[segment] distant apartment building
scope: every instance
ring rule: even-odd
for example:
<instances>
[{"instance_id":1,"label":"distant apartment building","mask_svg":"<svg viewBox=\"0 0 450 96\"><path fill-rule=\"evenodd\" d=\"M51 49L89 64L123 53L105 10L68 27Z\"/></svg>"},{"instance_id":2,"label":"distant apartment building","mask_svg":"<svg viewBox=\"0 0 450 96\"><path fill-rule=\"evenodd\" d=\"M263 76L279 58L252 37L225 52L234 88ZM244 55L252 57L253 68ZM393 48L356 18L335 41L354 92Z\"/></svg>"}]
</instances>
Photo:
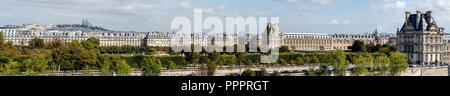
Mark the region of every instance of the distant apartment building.
<instances>
[{"instance_id":1,"label":"distant apartment building","mask_svg":"<svg viewBox=\"0 0 450 96\"><path fill-rule=\"evenodd\" d=\"M10 27L0 27L0 31L4 33L3 35L6 37L13 37L19 35L19 33L18 35L19 31L18 28Z\"/></svg>"},{"instance_id":2,"label":"distant apartment building","mask_svg":"<svg viewBox=\"0 0 450 96\"><path fill-rule=\"evenodd\" d=\"M291 50L298 51L324 51L340 49L341 50L350 50L348 47L353 45L354 41L359 40L363 41L366 44L379 44L383 45L384 44L388 44L390 37L389 35L381 34L379 34L377 30L372 34L332 34L310 33L285 33L281 34L282 36L282 46L288 46Z\"/></svg>"},{"instance_id":3,"label":"distant apartment building","mask_svg":"<svg viewBox=\"0 0 450 96\"><path fill-rule=\"evenodd\" d=\"M333 50L332 39L332 37L331 36L327 34L311 33L283 33L282 36L282 46L288 46L291 50L298 51L322 51Z\"/></svg>"},{"instance_id":4,"label":"distant apartment building","mask_svg":"<svg viewBox=\"0 0 450 96\"><path fill-rule=\"evenodd\" d=\"M377 30L372 34L334 34L331 36L333 40L332 45L333 45L333 49L350 50L348 47L353 45L354 41L358 40L362 41L366 44L375 44L373 45L379 44L383 45L384 44L388 44L390 37L389 35L381 34L379 34Z\"/></svg>"},{"instance_id":5,"label":"distant apartment building","mask_svg":"<svg viewBox=\"0 0 450 96\"><path fill-rule=\"evenodd\" d=\"M280 33L280 24L273 24L267 23L264 32L266 34L239 34L223 32L223 33L181 33L176 34L173 32L145 32L123 31L114 31L95 26L89 23L88 20L83 19L82 24L71 24L47 25L25 24L21 26L10 26L0 27L0 31L4 32L6 41L12 41L16 45L27 45L30 40L36 37L44 39L45 42L50 42L57 38L65 42L71 42L74 40L86 40L90 37L94 37L100 39L100 46L186 46L192 44L206 46L212 45L213 44L220 47L224 46L245 45L260 46L264 44L268 44L270 48L274 48L282 46L287 46L294 51L326 51L339 49L344 50L349 50L348 47L352 45L355 40L362 40L367 44L371 43L378 44L385 44L389 42L389 36L380 34L376 31L372 34L332 34L310 33ZM263 40L267 40L264 42L259 42Z\"/></svg>"}]
</instances>

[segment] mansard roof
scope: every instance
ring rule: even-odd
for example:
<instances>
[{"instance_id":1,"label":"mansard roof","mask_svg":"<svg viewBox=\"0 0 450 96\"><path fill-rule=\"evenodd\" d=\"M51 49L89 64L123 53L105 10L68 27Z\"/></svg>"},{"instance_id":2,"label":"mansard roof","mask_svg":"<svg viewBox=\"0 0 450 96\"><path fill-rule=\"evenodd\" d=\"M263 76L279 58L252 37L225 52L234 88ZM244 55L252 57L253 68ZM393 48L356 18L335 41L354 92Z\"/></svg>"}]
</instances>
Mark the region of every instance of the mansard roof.
<instances>
[{"instance_id":1,"label":"mansard roof","mask_svg":"<svg viewBox=\"0 0 450 96\"><path fill-rule=\"evenodd\" d=\"M419 11L417 11L417 14L411 14L411 13L407 11L406 14L406 20L400 31L400 32L413 31L438 31L438 27L431 14L432 14L432 11L427 11L426 13L422 13Z\"/></svg>"}]
</instances>

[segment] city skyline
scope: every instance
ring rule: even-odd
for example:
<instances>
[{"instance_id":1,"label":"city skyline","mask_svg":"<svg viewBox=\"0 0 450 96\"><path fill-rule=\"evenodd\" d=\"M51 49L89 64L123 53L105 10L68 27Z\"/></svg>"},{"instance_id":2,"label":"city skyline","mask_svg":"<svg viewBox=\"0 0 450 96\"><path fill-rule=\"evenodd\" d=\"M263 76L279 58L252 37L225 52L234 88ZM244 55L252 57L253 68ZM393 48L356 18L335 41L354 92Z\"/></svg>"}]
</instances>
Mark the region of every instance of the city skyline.
<instances>
[{"instance_id":1,"label":"city skyline","mask_svg":"<svg viewBox=\"0 0 450 96\"><path fill-rule=\"evenodd\" d=\"M114 0L94 0L96 1L82 0L54 1L48 0L22 0L20 1L12 0L1 1L0 8L11 9L0 11L0 25L15 24L79 24L79 21L85 18L89 19L94 25L114 30L125 31L135 31L146 32L157 31L166 32L175 31L170 29L170 21L177 16L185 16L193 18L193 8L204 8L204 16L217 16L223 19L227 16L242 16L246 17L251 16L280 16L281 32L298 33L359 34L370 33L377 29L382 33L395 33L396 29L402 25L404 19L403 15L405 11L410 11L413 13L417 10L425 11L432 10L440 27L448 28L449 24L444 22L450 21L450 16L446 16L450 7L446 7L450 2L441 0L435 0L435 3L428 0L421 0L417 2L405 2L400 0L334 0L248 0L241 2L236 2L228 0L211 1L201 0L180 0L170 1L156 0L152 1L138 0L134 0L125 2ZM259 2L254 5L253 2Z\"/></svg>"}]
</instances>

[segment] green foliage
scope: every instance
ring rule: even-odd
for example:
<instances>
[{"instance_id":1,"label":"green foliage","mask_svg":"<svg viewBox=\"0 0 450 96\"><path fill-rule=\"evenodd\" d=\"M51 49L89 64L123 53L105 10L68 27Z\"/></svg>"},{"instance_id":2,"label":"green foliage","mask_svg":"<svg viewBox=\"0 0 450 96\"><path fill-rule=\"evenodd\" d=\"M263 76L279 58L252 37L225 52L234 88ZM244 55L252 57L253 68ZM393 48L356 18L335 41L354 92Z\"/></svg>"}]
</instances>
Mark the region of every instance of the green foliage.
<instances>
[{"instance_id":1,"label":"green foliage","mask_svg":"<svg viewBox=\"0 0 450 96\"><path fill-rule=\"evenodd\" d=\"M399 52L392 52L391 51L390 56L389 58L391 62L390 66L391 65L390 67L392 68L391 73L391 75L399 75L406 70L408 66L407 59L407 55L405 54L403 54Z\"/></svg>"},{"instance_id":2,"label":"green foliage","mask_svg":"<svg viewBox=\"0 0 450 96\"><path fill-rule=\"evenodd\" d=\"M305 61L304 60L303 58L299 57L297 59L297 65L303 65Z\"/></svg>"},{"instance_id":3,"label":"green foliage","mask_svg":"<svg viewBox=\"0 0 450 96\"><path fill-rule=\"evenodd\" d=\"M281 73L278 71L273 71L275 72L271 75L274 76L281 76Z\"/></svg>"},{"instance_id":4,"label":"green foliage","mask_svg":"<svg viewBox=\"0 0 450 96\"><path fill-rule=\"evenodd\" d=\"M48 71L49 65L48 67L49 62L53 59L49 56L45 56L47 55L38 54L40 55L36 55L32 56L24 61L25 67L28 75L43 74L44 74Z\"/></svg>"},{"instance_id":5,"label":"green foliage","mask_svg":"<svg viewBox=\"0 0 450 96\"><path fill-rule=\"evenodd\" d=\"M367 70L368 66L368 62L366 58L362 56L361 56L357 58L355 62L356 67L354 68L353 73L359 76L360 75L364 75L368 73L368 68Z\"/></svg>"},{"instance_id":6,"label":"green foliage","mask_svg":"<svg viewBox=\"0 0 450 96\"><path fill-rule=\"evenodd\" d=\"M47 49L55 49L60 47L65 46L64 43L59 39L57 38L53 40L48 44Z\"/></svg>"},{"instance_id":7,"label":"green foliage","mask_svg":"<svg viewBox=\"0 0 450 96\"><path fill-rule=\"evenodd\" d=\"M151 59L152 58L147 58L146 57L145 62L143 66L141 72L142 70L142 76L159 76L161 73L162 68L161 63L159 60Z\"/></svg>"},{"instance_id":8,"label":"green foliage","mask_svg":"<svg viewBox=\"0 0 450 96\"><path fill-rule=\"evenodd\" d=\"M41 49L46 47L46 45L43 39L36 37L32 39L29 41L29 47L32 49Z\"/></svg>"},{"instance_id":9,"label":"green foliage","mask_svg":"<svg viewBox=\"0 0 450 96\"><path fill-rule=\"evenodd\" d=\"M237 57L236 59L235 55L222 55L219 57L219 61L218 62L221 67L223 67L223 65L230 65L237 64Z\"/></svg>"},{"instance_id":10,"label":"green foliage","mask_svg":"<svg viewBox=\"0 0 450 96\"><path fill-rule=\"evenodd\" d=\"M216 63L211 61L212 62L208 62L207 65L207 76L214 76L215 73L217 68L217 64Z\"/></svg>"},{"instance_id":11,"label":"green foliage","mask_svg":"<svg viewBox=\"0 0 450 96\"><path fill-rule=\"evenodd\" d=\"M336 51L332 51L331 54L330 54L333 59L330 61L332 61L331 65L333 68L335 74L339 76L345 76L346 74L346 68L350 65L346 58L346 54L341 50L334 50Z\"/></svg>"},{"instance_id":12,"label":"green foliage","mask_svg":"<svg viewBox=\"0 0 450 96\"><path fill-rule=\"evenodd\" d=\"M215 51L214 51L210 53L208 53L208 55L209 59L214 62L218 61L219 59L220 53Z\"/></svg>"},{"instance_id":13,"label":"green foliage","mask_svg":"<svg viewBox=\"0 0 450 96\"><path fill-rule=\"evenodd\" d=\"M318 76L330 76L330 70L327 70L330 68L326 65L320 65L318 70L314 70L317 72L313 73Z\"/></svg>"},{"instance_id":14,"label":"green foliage","mask_svg":"<svg viewBox=\"0 0 450 96\"><path fill-rule=\"evenodd\" d=\"M52 51L51 55L53 59L52 58L51 64L56 65L58 69L59 71L59 69L63 69L65 70L70 69L70 65L69 65L71 62L70 57L71 59L71 54L68 52L70 51L69 47L65 46L60 46L58 47L54 46L55 47ZM53 44L51 45L53 46Z\"/></svg>"},{"instance_id":15,"label":"green foliage","mask_svg":"<svg viewBox=\"0 0 450 96\"><path fill-rule=\"evenodd\" d=\"M176 69L177 67L177 66L173 61L169 61L169 64L168 69Z\"/></svg>"},{"instance_id":16,"label":"green foliage","mask_svg":"<svg viewBox=\"0 0 450 96\"><path fill-rule=\"evenodd\" d=\"M115 72L116 70L116 75L119 76L129 76L131 71L131 67L127 64L125 60L118 59L118 60L113 61L115 62L114 67Z\"/></svg>"},{"instance_id":17,"label":"green foliage","mask_svg":"<svg viewBox=\"0 0 450 96\"><path fill-rule=\"evenodd\" d=\"M320 63L320 60L315 56L314 55L310 62L314 64L319 63Z\"/></svg>"},{"instance_id":18,"label":"green foliage","mask_svg":"<svg viewBox=\"0 0 450 96\"><path fill-rule=\"evenodd\" d=\"M247 68L242 74L242 76L256 76L256 73L252 70L249 68Z\"/></svg>"},{"instance_id":19,"label":"green foliage","mask_svg":"<svg viewBox=\"0 0 450 96\"><path fill-rule=\"evenodd\" d=\"M21 71L20 71L19 67L20 69L20 65L19 63L14 61L10 59L7 64L3 65L0 65L0 73L1 73L0 75L13 76L19 76Z\"/></svg>"},{"instance_id":20,"label":"green foliage","mask_svg":"<svg viewBox=\"0 0 450 96\"><path fill-rule=\"evenodd\" d=\"M291 52L291 51L288 46L281 46L279 50L279 51L283 53L286 52Z\"/></svg>"},{"instance_id":21,"label":"green foliage","mask_svg":"<svg viewBox=\"0 0 450 96\"><path fill-rule=\"evenodd\" d=\"M364 50L364 42L360 40L355 40L353 44L350 48L350 50L351 48L353 52L363 52Z\"/></svg>"},{"instance_id":22,"label":"green foliage","mask_svg":"<svg viewBox=\"0 0 450 96\"><path fill-rule=\"evenodd\" d=\"M9 62L10 58L6 57L8 56L0 55L0 64L7 63Z\"/></svg>"},{"instance_id":23,"label":"green foliage","mask_svg":"<svg viewBox=\"0 0 450 96\"><path fill-rule=\"evenodd\" d=\"M171 48L172 47L162 47L144 46L100 46L99 49L101 53L106 53L123 54L131 54L140 53L144 54L144 53L148 55L153 55L157 52L155 51L161 51L168 52L172 54L175 54Z\"/></svg>"},{"instance_id":24,"label":"green foliage","mask_svg":"<svg viewBox=\"0 0 450 96\"><path fill-rule=\"evenodd\" d=\"M3 32L0 31L0 50L4 50L4 45L5 41L4 37Z\"/></svg>"},{"instance_id":25,"label":"green foliage","mask_svg":"<svg viewBox=\"0 0 450 96\"><path fill-rule=\"evenodd\" d=\"M360 40L355 40L357 41L354 41L353 45L348 48L352 49L352 52L378 52L388 54L391 52L396 52L397 50L398 49L394 46L387 44L381 45L379 44L375 45L374 43L364 44L364 42Z\"/></svg>"},{"instance_id":26,"label":"green foliage","mask_svg":"<svg viewBox=\"0 0 450 96\"><path fill-rule=\"evenodd\" d=\"M415 62L411 59L409 59L408 62L408 64L413 64Z\"/></svg>"},{"instance_id":27,"label":"green foliage","mask_svg":"<svg viewBox=\"0 0 450 96\"><path fill-rule=\"evenodd\" d=\"M32 69L27 68L25 74L25 76L39 76L40 74Z\"/></svg>"},{"instance_id":28,"label":"green foliage","mask_svg":"<svg viewBox=\"0 0 450 96\"><path fill-rule=\"evenodd\" d=\"M84 66L86 67L82 70L84 70L82 75L80 76L92 76L94 75L90 73L90 69L89 66Z\"/></svg>"},{"instance_id":29,"label":"green foliage","mask_svg":"<svg viewBox=\"0 0 450 96\"><path fill-rule=\"evenodd\" d=\"M261 68L261 72L260 76L270 76L270 75L265 68Z\"/></svg>"},{"instance_id":30,"label":"green foliage","mask_svg":"<svg viewBox=\"0 0 450 96\"><path fill-rule=\"evenodd\" d=\"M200 60L200 55L202 55L198 52L190 52L185 54L186 56L185 57L186 61L187 61L191 64L198 64Z\"/></svg>"},{"instance_id":31,"label":"green foliage","mask_svg":"<svg viewBox=\"0 0 450 96\"><path fill-rule=\"evenodd\" d=\"M99 56L99 60L98 62L100 66L100 76L112 76L111 69L112 64L111 59L111 57L107 55L101 55Z\"/></svg>"},{"instance_id":32,"label":"green foliage","mask_svg":"<svg viewBox=\"0 0 450 96\"><path fill-rule=\"evenodd\" d=\"M86 66L90 67L95 65L97 61L97 55L95 51L93 50L85 50L79 53L82 53L78 55L80 56L78 57L82 57L81 58L80 64L83 64L79 66L81 67Z\"/></svg>"},{"instance_id":33,"label":"green foliage","mask_svg":"<svg viewBox=\"0 0 450 96\"><path fill-rule=\"evenodd\" d=\"M189 64L198 64L205 68L205 75L213 76L218 64L221 67L228 65L231 70L234 65L260 65L261 56L266 54L255 53L237 52L237 44L234 48L234 52L225 52L221 53L217 52L208 53L202 52L181 52L182 55L175 54L162 56L150 55L136 55L136 53L154 53L158 51L173 52L170 47L129 46L99 46L99 40L95 38L89 38L88 40L78 41L76 40L66 44L60 40L56 39L46 45L42 39L36 38L29 42L30 46L23 47L19 46L14 46L11 41L5 44L0 35L0 40L1 52L6 54L0 55L0 72L7 75L12 75L26 71L25 75L29 75L34 76L44 74L49 71L60 70L75 70L86 69L101 70L101 76L111 76L115 72L121 76L129 75L131 68L137 68L140 70L146 70L142 75L153 76L158 76L161 72L162 68L174 69L178 68L183 69ZM278 64L289 65L287 64L302 65L306 64L311 65L307 74L321 76L328 76L332 74L339 76L345 75L346 69L350 64L359 65L351 71L359 75L397 75L406 70L408 61L403 54L396 52L397 47L389 45L376 45L372 44L364 45L362 41L358 46L363 45L363 50L358 53L345 53L339 50L328 52L317 52L313 53L293 52L288 51L289 47L285 46L280 47L280 51ZM99 53L129 53L134 55L102 55ZM370 52L381 52L379 53L360 53L365 51ZM263 64L267 66L276 65L275 64ZM6 49L11 52L3 51ZM319 69L313 69L319 66Z\"/></svg>"},{"instance_id":34,"label":"green foliage","mask_svg":"<svg viewBox=\"0 0 450 96\"><path fill-rule=\"evenodd\" d=\"M236 52L235 55L237 59L236 58L237 62L235 62L239 65L244 65L246 61L247 58L246 57L247 54L244 52ZM258 60L260 59L255 59Z\"/></svg>"},{"instance_id":35,"label":"green foliage","mask_svg":"<svg viewBox=\"0 0 450 96\"><path fill-rule=\"evenodd\" d=\"M285 66L289 64L288 63L285 59L281 58L279 60L279 64L281 64Z\"/></svg>"},{"instance_id":36,"label":"green foliage","mask_svg":"<svg viewBox=\"0 0 450 96\"><path fill-rule=\"evenodd\" d=\"M85 66L90 66L88 67L94 66L97 62L97 55L95 51L95 49L88 50L83 47L83 44L82 44L76 40L75 40L68 44L70 50L67 52L71 55L69 57L70 63L68 63L70 67L70 69L74 69L76 70L81 69ZM81 42L85 42L87 41L83 41Z\"/></svg>"},{"instance_id":37,"label":"green foliage","mask_svg":"<svg viewBox=\"0 0 450 96\"><path fill-rule=\"evenodd\" d=\"M374 63L376 66L375 70L378 74L383 76L383 75L388 73L391 70L389 66L391 64L390 59L385 55L381 55L383 56L379 56L375 58Z\"/></svg>"},{"instance_id":38,"label":"green foliage","mask_svg":"<svg viewBox=\"0 0 450 96\"><path fill-rule=\"evenodd\" d=\"M72 41L72 42L68 44L69 50L70 48L69 52L70 56L69 55L70 60L69 58L70 62L69 60L70 63L68 63L69 69L73 70L77 70L82 68L81 64L84 64L81 61L83 57L81 57L85 54L83 54L85 50L79 42L78 40L76 40Z\"/></svg>"},{"instance_id":39,"label":"green foliage","mask_svg":"<svg viewBox=\"0 0 450 96\"><path fill-rule=\"evenodd\" d=\"M94 37L92 37L88 38L88 39L81 42L84 48L88 50L89 50L93 49L98 50L100 46L100 40Z\"/></svg>"}]
</instances>

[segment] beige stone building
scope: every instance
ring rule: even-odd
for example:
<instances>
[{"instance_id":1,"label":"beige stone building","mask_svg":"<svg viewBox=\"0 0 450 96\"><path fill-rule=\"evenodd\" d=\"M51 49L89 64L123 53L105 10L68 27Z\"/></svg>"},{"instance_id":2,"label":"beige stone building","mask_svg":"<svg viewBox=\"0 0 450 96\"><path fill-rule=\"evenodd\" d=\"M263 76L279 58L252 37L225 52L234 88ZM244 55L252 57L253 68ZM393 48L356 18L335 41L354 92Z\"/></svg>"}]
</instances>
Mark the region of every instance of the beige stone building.
<instances>
[{"instance_id":1,"label":"beige stone building","mask_svg":"<svg viewBox=\"0 0 450 96\"><path fill-rule=\"evenodd\" d=\"M291 50L298 51L324 51L331 50L333 49L332 44L332 37L327 34L309 33L283 33L282 36L282 46L288 46Z\"/></svg>"},{"instance_id":2,"label":"beige stone building","mask_svg":"<svg viewBox=\"0 0 450 96\"><path fill-rule=\"evenodd\" d=\"M333 40L332 44L333 48L333 49L350 50L348 47L353 45L354 41L359 40L363 41L366 44L375 44L373 45L379 44L383 45L384 44L388 44L389 40L390 37L386 35L379 34L377 30L372 34L335 34L331 36Z\"/></svg>"},{"instance_id":3,"label":"beige stone building","mask_svg":"<svg viewBox=\"0 0 450 96\"><path fill-rule=\"evenodd\" d=\"M425 13L419 12L418 10L416 14L412 14L406 11L405 22L401 29L397 31L397 43L399 51L408 54L408 59L413 60L415 64L424 65L434 65L434 64L438 65L444 62L448 62L448 53L446 53L448 50L448 46L444 42L444 28L439 28L432 16L432 12L428 11Z\"/></svg>"}]
</instances>

